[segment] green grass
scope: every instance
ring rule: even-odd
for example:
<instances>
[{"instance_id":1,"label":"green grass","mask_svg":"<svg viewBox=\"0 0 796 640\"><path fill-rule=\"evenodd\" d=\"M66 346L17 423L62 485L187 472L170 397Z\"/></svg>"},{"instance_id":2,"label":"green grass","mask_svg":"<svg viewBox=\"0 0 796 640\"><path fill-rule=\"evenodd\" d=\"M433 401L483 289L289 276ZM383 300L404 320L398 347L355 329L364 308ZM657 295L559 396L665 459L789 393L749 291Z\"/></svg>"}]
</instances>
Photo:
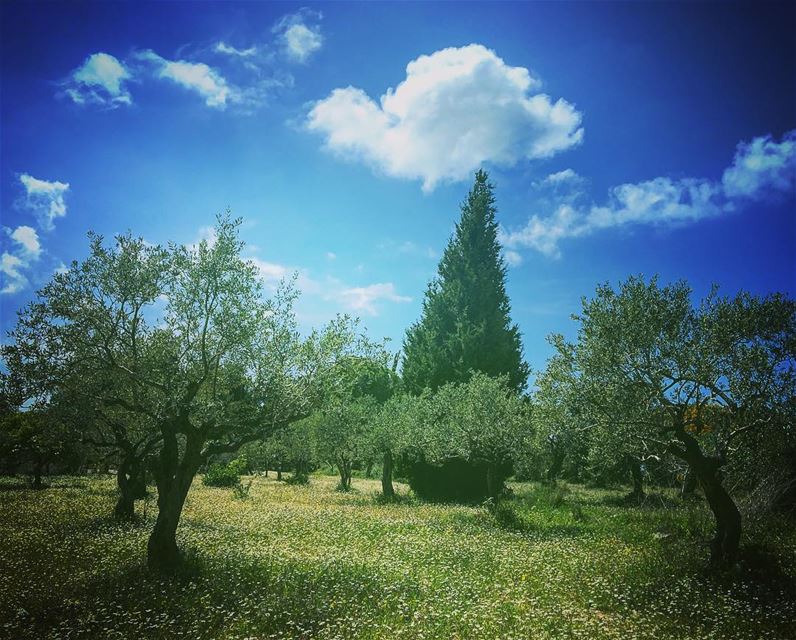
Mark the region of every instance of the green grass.
<instances>
[{"instance_id":1,"label":"green grass","mask_svg":"<svg viewBox=\"0 0 796 640\"><path fill-rule=\"evenodd\" d=\"M789 523L772 523L746 541L751 559L742 570L712 578L706 569L711 521L702 504L681 505L674 497L650 500L642 508L623 505L620 491L589 490L576 485L553 489L530 484L514 484L515 498L493 515L484 507L429 505L408 499L385 505L375 499L378 481L354 479L354 493L335 492L335 477L315 476L309 486L293 486L260 477L254 480L248 499L235 499L231 490L193 484L178 535L189 557L183 574L169 579L151 577L145 570L145 543L155 515L154 502L137 504L140 523L121 527L110 520L115 491L111 480L59 478L46 491L0 488L0 636L11 638L428 638L590 638L724 638L729 639L796 638L796 609L793 586L796 569L796 535Z\"/></svg>"}]
</instances>

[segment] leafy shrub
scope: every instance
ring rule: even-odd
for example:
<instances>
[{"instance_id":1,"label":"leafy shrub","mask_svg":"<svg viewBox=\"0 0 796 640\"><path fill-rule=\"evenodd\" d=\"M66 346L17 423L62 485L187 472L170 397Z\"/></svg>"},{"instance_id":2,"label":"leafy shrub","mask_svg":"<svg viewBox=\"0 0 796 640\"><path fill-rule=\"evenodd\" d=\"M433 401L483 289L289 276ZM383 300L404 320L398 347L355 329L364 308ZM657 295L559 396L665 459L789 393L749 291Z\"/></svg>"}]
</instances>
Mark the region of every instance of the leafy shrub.
<instances>
[{"instance_id":1,"label":"leafy shrub","mask_svg":"<svg viewBox=\"0 0 796 640\"><path fill-rule=\"evenodd\" d=\"M487 509L493 516L500 527L510 530L522 531L526 528L526 524L518 512L517 507L513 501L504 499L496 501L490 497L485 503Z\"/></svg>"},{"instance_id":2,"label":"leafy shrub","mask_svg":"<svg viewBox=\"0 0 796 640\"><path fill-rule=\"evenodd\" d=\"M207 472L203 477L202 481L204 485L215 487L234 487L240 483L239 473L233 465L224 465L216 463L210 466Z\"/></svg>"},{"instance_id":3,"label":"leafy shrub","mask_svg":"<svg viewBox=\"0 0 796 640\"><path fill-rule=\"evenodd\" d=\"M308 473L304 472L295 472L285 480L286 484L291 485L308 485L310 481Z\"/></svg>"},{"instance_id":4,"label":"leafy shrub","mask_svg":"<svg viewBox=\"0 0 796 640\"><path fill-rule=\"evenodd\" d=\"M249 463L245 456L240 456L235 459L229 462L227 466L230 469L234 470L235 473L240 476L248 472L249 468Z\"/></svg>"},{"instance_id":5,"label":"leafy shrub","mask_svg":"<svg viewBox=\"0 0 796 640\"><path fill-rule=\"evenodd\" d=\"M251 478L245 486L240 480L234 485L233 490L233 495L236 499L243 500L248 498L253 481Z\"/></svg>"}]
</instances>

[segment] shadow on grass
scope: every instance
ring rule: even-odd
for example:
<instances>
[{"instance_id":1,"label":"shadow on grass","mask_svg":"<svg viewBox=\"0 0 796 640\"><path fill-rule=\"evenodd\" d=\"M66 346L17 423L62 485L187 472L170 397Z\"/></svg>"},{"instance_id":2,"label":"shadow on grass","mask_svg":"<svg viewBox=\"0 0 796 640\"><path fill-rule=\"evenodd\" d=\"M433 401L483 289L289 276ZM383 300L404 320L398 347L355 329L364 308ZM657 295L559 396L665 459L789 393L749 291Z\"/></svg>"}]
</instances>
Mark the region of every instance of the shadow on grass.
<instances>
[{"instance_id":1,"label":"shadow on grass","mask_svg":"<svg viewBox=\"0 0 796 640\"><path fill-rule=\"evenodd\" d=\"M682 500L672 498L664 494L655 492L657 493L647 493L640 497L632 493L621 495L609 495L602 498L598 503L606 506L623 508L662 509L676 509L683 508L687 504Z\"/></svg>"},{"instance_id":2,"label":"shadow on grass","mask_svg":"<svg viewBox=\"0 0 796 640\"><path fill-rule=\"evenodd\" d=\"M52 593L46 601L27 603L25 624L14 630L14 637L33 638L67 635L90 637L170 638L178 635L194 638L239 637L315 637L325 630L337 628L343 636L350 621L394 621L407 615L404 603L416 601L419 593L412 583L391 580L346 562L303 562L279 557L253 558L245 555L203 556L188 553L178 574L168 577L153 575L142 565L129 565L106 573L70 593Z\"/></svg>"},{"instance_id":3,"label":"shadow on grass","mask_svg":"<svg viewBox=\"0 0 796 640\"><path fill-rule=\"evenodd\" d=\"M412 493L395 493L391 496L385 496L381 491L373 492L373 502L378 505L411 505L415 506L421 503L419 499Z\"/></svg>"}]
</instances>

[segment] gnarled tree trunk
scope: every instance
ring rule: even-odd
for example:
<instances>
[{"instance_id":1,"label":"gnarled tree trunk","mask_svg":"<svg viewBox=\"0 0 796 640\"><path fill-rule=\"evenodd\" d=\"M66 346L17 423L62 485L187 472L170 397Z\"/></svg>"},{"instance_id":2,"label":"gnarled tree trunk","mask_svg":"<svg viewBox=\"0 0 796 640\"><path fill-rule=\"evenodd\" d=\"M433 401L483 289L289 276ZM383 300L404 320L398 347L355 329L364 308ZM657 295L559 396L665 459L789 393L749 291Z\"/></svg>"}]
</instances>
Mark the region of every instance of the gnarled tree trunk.
<instances>
[{"instance_id":1,"label":"gnarled tree trunk","mask_svg":"<svg viewBox=\"0 0 796 640\"><path fill-rule=\"evenodd\" d=\"M489 498L498 499L502 487L497 478L496 471L493 464L488 464L486 468L486 474L487 494Z\"/></svg>"},{"instance_id":2,"label":"gnarled tree trunk","mask_svg":"<svg viewBox=\"0 0 796 640\"><path fill-rule=\"evenodd\" d=\"M135 516L134 507L135 500L144 498L146 494L146 481L143 461L136 457L134 452L123 457L117 471L117 486L119 494L114 510L114 516L117 520L124 521L133 520Z\"/></svg>"},{"instance_id":3,"label":"gnarled tree trunk","mask_svg":"<svg viewBox=\"0 0 796 640\"><path fill-rule=\"evenodd\" d=\"M716 532L711 545L711 562L716 565L725 565L734 562L738 554L742 528L742 518L737 506L722 484L720 476L721 458L704 455L696 439L681 427L674 432L685 446L684 451L675 452L687 462L699 481L716 522Z\"/></svg>"},{"instance_id":4,"label":"gnarled tree trunk","mask_svg":"<svg viewBox=\"0 0 796 640\"><path fill-rule=\"evenodd\" d=\"M711 544L711 558L714 564L729 564L736 559L740 543L742 522L741 515L736 505L722 484L719 475L719 465L717 460L710 458L705 458L703 462L696 466L695 471L708 503L714 515L716 522L716 533Z\"/></svg>"},{"instance_id":5,"label":"gnarled tree trunk","mask_svg":"<svg viewBox=\"0 0 796 640\"><path fill-rule=\"evenodd\" d=\"M382 482L382 494L384 498L393 498L395 494L392 482L393 466L393 460L392 453L389 449L384 452L383 459Z\"/></svg>"},{"instance_id":6,"label":"gnarled tree trunk","mask_svg":"<svg viewBox=\"0 0 796 640\"><path fill-rule=\"evenodd\" d=\"M643 475L640 462L636 458L629 457L627 462L629 467L633 483L633 490L630 496L635 499L642 500L645 496L643 484Z\"/></svg>"},{"instance_id":7,"label":"gnarled tree trunk","mask_svg":"<svg viewBox=\"0 0 796 640\"><path fill-rule=\"evenodd\" d=\"M32 488L36 490L40 490L44 487L42 479L44 464L38 459L33 462L32 477Z\"/></svg>"},{"instance_id":8,"label":"gnarled tree trunk","mask_svg":"<svg viewBox=\"0 0 796 640\"><path fill-rule=\"evenodd\" d=\"M187 437L185 451L180 461L176 434L169 433L164 436L163 444L155 473L158 490L158 504L159 510L157 520L149 539L147 549L148 553L147 560L149 569L162 573L171 573L180 565L181 555L176 542L176 532L183 506L192 482L202 462L201 448L202 442L197 438Z\"/></svg>"},{"instance_id":9,"label":"gnarled tree trunk","mask_svg":"<svg viewBox=\"0 0 796 640\"><path fill-rule=\"evenodd\" d=\"M339 456L336 463L337 464L340 476L340 488L345 491L349 490L351 488L352 466L351 462L347 460L343 457Z\"/></svg>"},{"instance_id":10,"label":"gnarled tree trunk","mask_svg":"<svg viewBox=\"0 0 796 640\"><path fill-rule=\"evenodd\" d=\"M565 452L563 447L555 446L552 451L552 461L547 473L547 480L551 483L555 483L563 467L563 463L565 458Z\"/></svg>"}]
</instances>

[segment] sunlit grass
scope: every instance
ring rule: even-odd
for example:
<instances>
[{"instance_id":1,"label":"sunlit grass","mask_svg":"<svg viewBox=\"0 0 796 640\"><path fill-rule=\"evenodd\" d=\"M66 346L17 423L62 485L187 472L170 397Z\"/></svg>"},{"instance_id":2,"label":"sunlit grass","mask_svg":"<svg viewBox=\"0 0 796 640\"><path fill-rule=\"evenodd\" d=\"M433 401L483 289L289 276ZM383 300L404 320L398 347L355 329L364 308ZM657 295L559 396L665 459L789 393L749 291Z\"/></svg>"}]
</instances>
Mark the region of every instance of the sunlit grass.
<instances>
[{"instance_id":1,"label":"sunlit grass","mask_svg":"<svg viewBox=\"0 0 796 640\"><path fill-rule=\"evenodd\" d=\"M141 523L122 527L109 520L114 494L111 479L58 479L50 490L0 490L0 635L11 638L454 638L796 638L796 605L790 590L796 566L796 535L785 527L769 526L763 543L776 545L767 569L779 572L762 581L744 573L711 579L706 570L710 520L701 503L685 506L671 498L666 509L654 500L642 508L622 506L619 491L588 490L575 485L562 490L527 484L514 485L516 497L497 518L484 507L430 505L411 501L380 505L374 498L379 482L354 478L354 493L335 492L336 477L318 476L307 486L293 486L257 477L246 500L236 499L231 490L193 485L178 535L189 557L184 574L172 579L154 579L144 570L146 538L155 515L154 500L136 505Z\"/></svg>"}]
</instances>

